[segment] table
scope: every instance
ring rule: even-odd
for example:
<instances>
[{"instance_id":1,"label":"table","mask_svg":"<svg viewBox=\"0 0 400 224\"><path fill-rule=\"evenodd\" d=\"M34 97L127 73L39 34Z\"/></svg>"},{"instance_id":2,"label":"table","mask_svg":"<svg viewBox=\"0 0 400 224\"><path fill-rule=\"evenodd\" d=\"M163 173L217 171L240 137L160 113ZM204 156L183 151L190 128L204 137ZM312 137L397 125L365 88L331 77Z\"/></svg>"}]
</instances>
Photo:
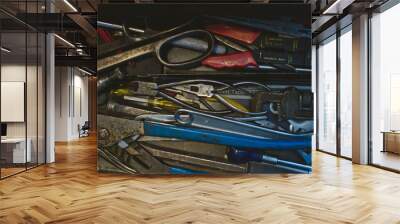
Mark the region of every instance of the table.
<instances>
[{"instance_id":1,"label":"table","mask_svg":"<svg viewBox=\"0 0 400 224\"><path fill-rule=\"evenodd\" d=\"M31 145L32 143L30 138L26 139L24 138L4 138L6 139L1 139L1 153L2 159L5 159L5 163L9 163L18 164L22 163L31 162ZM25 151L25 139L27 143L26 152Z\"/></svg>"},{"instance_id":2,"label":"table","mask_svg":"<svg viewBox=\"0 0 400 224\"><path fill-rule=\"evenodd\" d=\"M383 133L383 148L382 152L390 152L398 154L400 154L400 131L386 131L381 133Z\"/></svg>"}]
</instances>

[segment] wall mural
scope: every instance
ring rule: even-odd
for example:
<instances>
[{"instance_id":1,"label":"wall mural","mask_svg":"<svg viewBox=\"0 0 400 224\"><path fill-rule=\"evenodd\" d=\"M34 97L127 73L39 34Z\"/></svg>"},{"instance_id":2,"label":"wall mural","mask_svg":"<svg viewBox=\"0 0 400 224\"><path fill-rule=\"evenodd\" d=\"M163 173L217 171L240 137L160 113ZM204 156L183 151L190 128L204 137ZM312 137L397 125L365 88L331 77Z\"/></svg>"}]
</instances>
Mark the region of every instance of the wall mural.
<instances>
[{"instance_id":1,"label":"wall mural","mask_svg":"<svg viewBox=\"0 0 400 224\"><path fill-rule=\"evenodd\" d=\"M311 136L313 132L313 95L311 91L311 15L309 6L301 4L150 4L106 5L99 6L98 31L98 171L137 174L226 174L249 173L311 173Z\"/></svg>"}]
</instances>

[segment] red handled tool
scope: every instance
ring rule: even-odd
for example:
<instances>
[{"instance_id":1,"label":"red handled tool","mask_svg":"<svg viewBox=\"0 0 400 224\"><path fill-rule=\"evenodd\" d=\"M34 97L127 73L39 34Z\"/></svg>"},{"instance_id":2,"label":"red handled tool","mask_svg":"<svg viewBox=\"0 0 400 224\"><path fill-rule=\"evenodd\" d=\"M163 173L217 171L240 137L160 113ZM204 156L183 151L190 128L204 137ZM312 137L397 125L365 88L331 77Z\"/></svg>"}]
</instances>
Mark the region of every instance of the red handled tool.
<instances>
[{"instance_id":1,"label":"red handled tool","mask_svg":"<svg viewBox=\"0 0 400 224\"><path fill-rule=\"evenodd\" d=\"M214 34L217 40L238 51L238 52L229 53L224 55L215 55L207 57L206 59L202 61L202 65L217 69L222 69L249 68L249 67L261 69L273 69L282 68L282 65L288 64L288 60L285 56L283 52L261 49L254 44L261 34L262 32L246 28L222 24L217 24L206 26L206 30Z\"/></svg>"},{"instance_id":2,"label":"red handled tool","mask_svg":"<svg viewBox=\"0 0 400 224\"><path fill-rule=\"evenodd\" d=\"M112 42L112 38L111 34L107 31L101 28L99 28L98 27L97 32L100 38L104 43L108 43Z\"/></svg>"},{"instance_id":3,"label":"red handled tool","mask_svg":"<svg viewBox=\"0 0 400 224\"><path fill-rule=\"evenodd\" d=\"M216 24L207 26L203 29L191 30L179 33L149 44L111 56L98 60L98 71L146 54L154 53L161 64L169 67L182 68L191 68L202 65L217 69L236 69L251 68L273 70L283 69L284 70L290 70L295 69L290 65L287 53L277 50L272 50L262 49L255 44L261 35L260 31L238 26ZM168 56L169 51L176 46L200 52L200 55L193 58L179 61L171 61ZM104 41L108 41L110 37L99 29L99 35ZM235 51L222 50L223 44Z\"/></svg>"},{"instance_id":4,"label":"red handled tool","mask_svg":"<svg viewBox=\"0 0 400 224\"><path fill-rule=\"evenodd\" d=\"M193 30L184 32L162 40L157 46L155 51L157 57L161 63L169 67L194 67L200 64L217 69L235 69L250 68L276 70L288 64L287 56L285 60L284 52L260 49L259 47L254 44L260 36L262 32L242 27L220 24L216 24L207 26L206 26L204 30ZM168 61L167 54L169 47L178 41L183 40L188 37L195 39L201 36L207 46L202 48L206 49L201 56L181 62L172 62ZM224 45L234 50L224 54L215 54L215 48ZM192 41L190 45L198 45L197 43ZM194 49L194 46L190 47L184 47L190 49Z\"/></svg>"},{"instance_id":5,"label":"red handled tool","mask_svg":"<svg viewBox=\"0 0 400 224\"><path fill-rule=\"evenodd\" d=\"M212 25L206 26L206 30L207 30L212 33L232 38L233 39L241 41L248 44L251 44L260 36L261 32L259 31L254 30L242 27L234 26L223 24L216 24Z\"/></svg>"},{"instance_id":6,"label":"red handled tool","mask_svg":"<svg viewBox=\"0 0 400 224\"><path fill-rule=\"evenodd\" d=\"M252 52L248 51L244 51L246 52L237 52L224 55L212 56L209 57L202 61L202 65L205 65L214 68L218 69L231 68L245 68L250 66L251 67L257 67L258 65L256 61L253 56Z\"/></svg>"}]
</instances>

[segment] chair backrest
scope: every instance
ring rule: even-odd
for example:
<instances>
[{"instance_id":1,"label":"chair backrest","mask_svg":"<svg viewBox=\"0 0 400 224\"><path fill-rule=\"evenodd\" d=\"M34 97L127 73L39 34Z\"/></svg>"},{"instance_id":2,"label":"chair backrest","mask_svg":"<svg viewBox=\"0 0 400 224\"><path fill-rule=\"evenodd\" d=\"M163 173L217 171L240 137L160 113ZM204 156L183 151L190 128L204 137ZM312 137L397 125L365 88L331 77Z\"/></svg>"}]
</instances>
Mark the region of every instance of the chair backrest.
<instances>
[{"instance_id":1,"label":"chair backrest","mask_svg":"<svg viewBox=\"0 0 400 224\"><path fill-rule=\"evenodd\" d=\"M84 126L83 124L82 128L89 129L90 127L90 125L89 121L85 121Z\"/></svg>"}]
</instances>

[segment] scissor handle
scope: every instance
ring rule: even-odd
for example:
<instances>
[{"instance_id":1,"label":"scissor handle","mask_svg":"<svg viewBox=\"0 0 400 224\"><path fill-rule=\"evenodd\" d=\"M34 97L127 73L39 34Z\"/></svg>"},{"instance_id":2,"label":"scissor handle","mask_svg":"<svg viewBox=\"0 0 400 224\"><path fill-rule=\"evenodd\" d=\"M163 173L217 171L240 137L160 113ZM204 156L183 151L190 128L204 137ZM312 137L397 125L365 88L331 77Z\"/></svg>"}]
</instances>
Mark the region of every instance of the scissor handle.
<instances>
[{"instance_id":1,"label":"scissor handle","mask_svg":"<svg viewBox=\"0 0 400 224\"><path fill-rule=\"evenodd\" d=\"M161 63L169 67L181 68L194 67L200 64L206 58L211 55L215 46L215 40L213 35L209 32L205 30L198 29L192 30L181 33L167 38L159 42L156 47L155 52L156 56ZM191 38L205 40L207 44L207 48L202 54L197 57L190 59L178 62L172 62L168 61L167 57L168 49L169 47L173 46L173 42L177 41L186 38ZM190 49L192 48L188 47Z\"/></svg>"}]
</instances>

